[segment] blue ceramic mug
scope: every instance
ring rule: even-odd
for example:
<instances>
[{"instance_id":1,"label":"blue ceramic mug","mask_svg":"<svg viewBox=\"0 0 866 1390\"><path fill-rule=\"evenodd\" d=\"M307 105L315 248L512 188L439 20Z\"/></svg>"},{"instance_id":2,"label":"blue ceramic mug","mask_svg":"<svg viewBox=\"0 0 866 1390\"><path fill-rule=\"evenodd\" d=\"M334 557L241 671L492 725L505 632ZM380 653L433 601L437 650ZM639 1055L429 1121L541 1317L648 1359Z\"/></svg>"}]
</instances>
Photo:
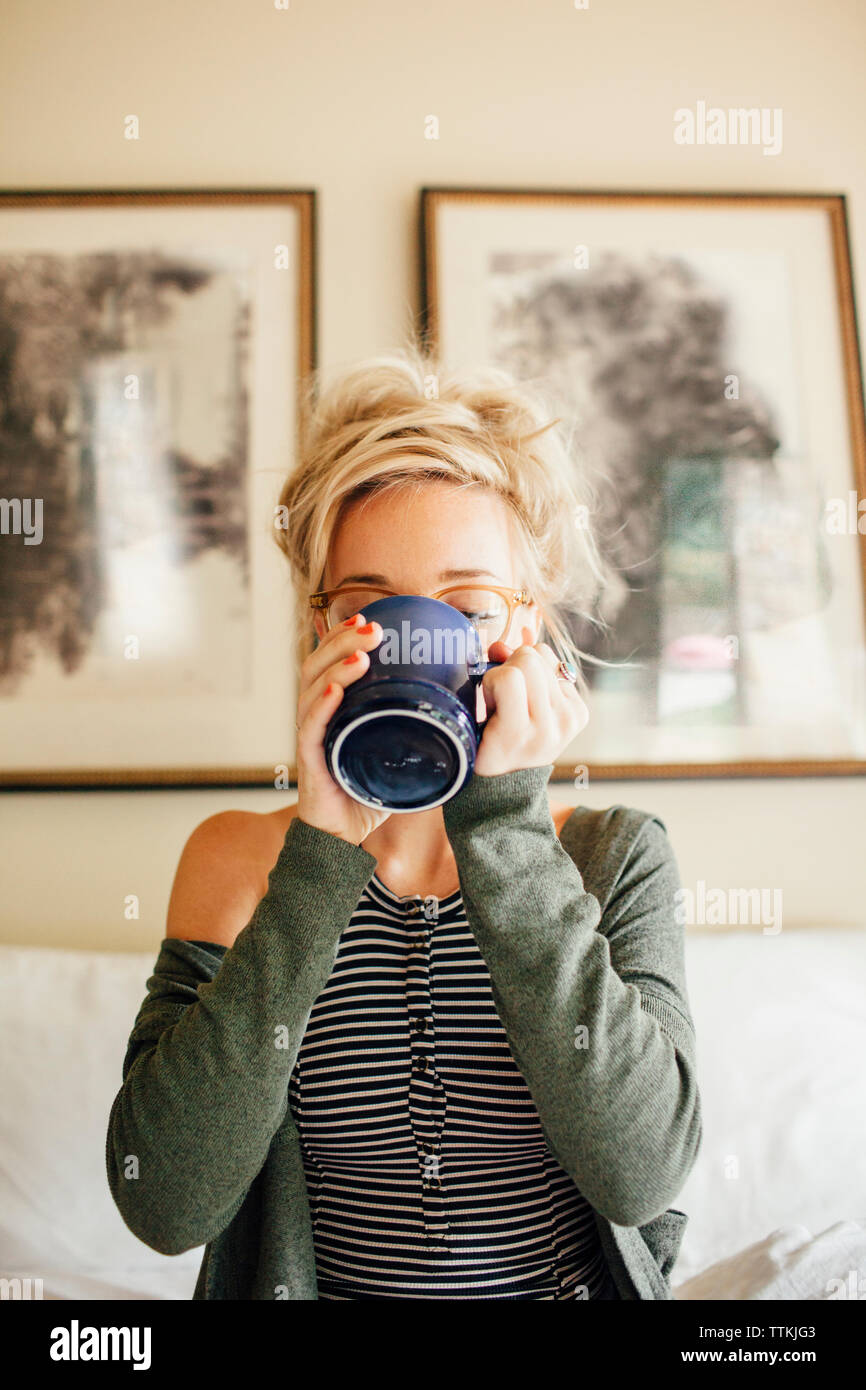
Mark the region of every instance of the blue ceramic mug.
<instances>
[{"instance_id":1,"label":"blue ceramic mug","mask_svg":"<svg viewBox=\"0 0 866 1390\"><path fill-rule=\"evenodd\" d=\"M479 630L459 610L441 601L413 594L381 598L363 607L365 621L377 621L383 629L382 641L368 653L370 661L367 671L347 688L325 731L324 748L329 772L346 793L362 804L398 812L414 812L438 806L457 794L472 775L484 722L476 719L477 690L484 672L499 663L485 661Z\"/></svg>"}]
</instances>

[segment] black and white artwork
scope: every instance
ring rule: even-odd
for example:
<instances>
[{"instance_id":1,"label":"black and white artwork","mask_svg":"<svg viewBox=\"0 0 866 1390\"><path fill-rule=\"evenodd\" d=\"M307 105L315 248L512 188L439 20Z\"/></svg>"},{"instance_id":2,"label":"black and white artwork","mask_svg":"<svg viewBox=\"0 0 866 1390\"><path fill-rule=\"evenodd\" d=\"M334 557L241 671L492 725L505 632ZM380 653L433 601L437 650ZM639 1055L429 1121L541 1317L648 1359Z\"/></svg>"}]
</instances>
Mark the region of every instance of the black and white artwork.
<instances>
[{"instance_id":1,"label":"black and white artwork","mask_svg":"<svg viewBox=\"0 0 866 1390\"><path fill-rule=\"evenodd\" d=\"M840 249L839 209L767 199L739 206L736 199L590 197L429 193L425 196L428 313L445 356L486 358L545 388L570 436L574 468L592 485L592 510L604 576L592 600L596 624L571 614L570 631L586 654L592 719L581 739L583 759L626 772L708 768L804 771L803 763L856 762L866 757L863 602L864 542L862 397L846 398L846 385L860 382L856 364L844 352L847 305L834 272L833 252Z\"/></svg>"},{"instance_id":2,"label":"black and white artwork","mask_svg":"<svg viewBox=\"0 0 866 1390\"><path fill-rule=\"evenodd\" d=\"M268 535L269 499L291 464L292 391L274 394L270 383L295 376L310 326L298 323L298 279L309 272L296 204L278 197L266 203L212 199L126 203L121 195L108 205L70 198L37 206L0 204L0 620L0 693L4 776L82 780L227 780L258 765L269 778L287 747L292 653L287 642L269 641L263 619L272 618L274 634L290 632L291 613L274 608L276 594L288 600L276 548Z\"/></svg>"}]
</instances>

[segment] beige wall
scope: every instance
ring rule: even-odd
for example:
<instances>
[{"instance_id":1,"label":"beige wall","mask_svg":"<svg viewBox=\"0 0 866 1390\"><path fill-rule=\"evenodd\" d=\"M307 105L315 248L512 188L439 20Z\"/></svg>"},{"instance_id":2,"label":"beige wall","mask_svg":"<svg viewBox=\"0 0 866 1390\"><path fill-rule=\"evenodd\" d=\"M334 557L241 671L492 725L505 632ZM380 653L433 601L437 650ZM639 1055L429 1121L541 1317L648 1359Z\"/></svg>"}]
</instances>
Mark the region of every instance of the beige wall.
<instances>
[{"instance_id":1,"label":"beige wall","mask_svg":"<svg viewBox=\"0 0 866 1390\"><path fill-rule=\"evenodd\" d=\"M298 186L319 190L319 358L330 368L394 343L417 310L415 195L422 184L688 190L842 191L848 194L855 272L866 263L863 59L866 19L862 0L733 0L713 8L685 0L592 0L585 12L562 0L443 0L429 7L392 0L358 4L290 0L287 12L244 0L192 4L166 0L126 8L106 0L51 6L5 0L0 51L0 168L4 188ZM186 834L200 819L221 808L275 809L274 792L8 794L0 798L2 941L148 950L161 940L172 874ZM589 805L624 803L656 811L667 822L687 884L782 887L786 923L863 921L866 785L859 779L601 783L579 794ZM672 112L700 101L784 109L784 146L777 158L753 148L679 148L672 141ZM136 144L122 139L122 120L132 112L140 117L142 137ZM122 901L131 892L141 897L141 920L125 922ZM440 141L424 140L424 117L439 116Z\"/></svg>"}]
</instances>

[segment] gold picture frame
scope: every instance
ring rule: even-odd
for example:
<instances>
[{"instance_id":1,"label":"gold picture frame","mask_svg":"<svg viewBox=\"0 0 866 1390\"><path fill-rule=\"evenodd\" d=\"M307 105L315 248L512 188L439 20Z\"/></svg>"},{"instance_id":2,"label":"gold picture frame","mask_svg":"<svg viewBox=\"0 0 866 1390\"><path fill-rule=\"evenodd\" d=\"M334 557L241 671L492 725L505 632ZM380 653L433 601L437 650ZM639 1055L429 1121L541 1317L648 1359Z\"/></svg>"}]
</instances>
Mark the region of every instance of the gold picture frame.
<instances>
[{"instance_id":1,"label":"gold picture frame","mask_svg":"<svg viewBox=\"0 0 866 1390\"><path fill-rule=\"evenodd\" d=\"M717 659L717 727L697 721L657 733L650 718L653 701L672 721L696 711L668 671L664 707L657 693L664 680L653 667L639 699L593 693L603 710L602 729L593 745L593 720L552 776L574 780L855 775L866 773L866 439L861 362L844 195L537 190L425 187L419 197L420 298L426 343L450 366L493 360L546 386L568 417L571 362L562 344L583 335L584 400L593 400L594 367L607 347L607 367L618 361L612 330L598 306L624 293L651 298L656 284L671 274L681 295L702 299L736 329L727 341L751 367L767 363L774 340L792 352L790 380L771 373L747 383L757 404L753 434L773 416L790 423L792 394L806 375L803 419L820 430L804 428L803 458L783 459L785 501L805 521L818 488L808 470L841 484L827 502L826 529L831 505L848 499L848 535L841 531L832 554L833 610L824 646L839 663L831 674L844 694L823 727L810 728L809 707L784 709L784 691L778 702L779 721L766 690L773 640L791 627L783 657L805 682L817 676L806 644L797 669L796 616L773 629L766 580L762 597L757 562L735 582L751 597L736 610L756 613L769 635L752 635L752 684L764 682L760 695L724 695L723 660ZM713 485L713 470L703 456L665 459L666 475ZM758 498L783 491L755 485L777 454L759 454L739 475ZM679 578L679 611L652 615L651 637L668 621L688 622L688 586ZM648 647L656 664L689 651L681 636L678 645ZM663 306L647 310L646 322L670 333ZM760 722L736 724L730 709L760 710ZM596 444L605 440L604 408L591 413ZM816 437L833 440L832 460L820 459ZM628 528L628 507L613 504L611 516ZM801 587L820 606L818 582ZM617 715L616 709L637 711L644 724ZM724 368L737 377L734 364L717 357L714 366ZM725 455L726 473L737 477L736 460ZM818 651L823 638L802 619ZM747 684L741 664L732 687ZM669 548L682 559L685 548L680 540ZM814 404L822 391L826 397L824 414ZM650 567L650 549L634 568ZM802 500L797 493L799 467L804 480ZM824 707L815 695L815 725ZM851 517L863 519L853 535ZM642 459L639 433L634 457Z\"/></svg>"},{"instance_id":2,"label":"gold picture frame","mask_svg":"<svg viewBox=\"0 0 866 1390\"><path fill-rule=\"evenodd\" d=\"M13 191L0 194L0 279L17 290L4 300L6 341L16 343L14 386L20 411L5 435L7 500L18 498L19 528L27 514L21 499L37 492L45 498L43 538L51 537L51 552L28 556L11 505L0 545L6 612L0 787L14 789L270 786L293 757L297 664L294 606L286 562L273 539L273 506L297 445L298 383L316 366L316 193L312 189ZM141 628L147 639L123 646Z\"/></svg>"}]
</instances>

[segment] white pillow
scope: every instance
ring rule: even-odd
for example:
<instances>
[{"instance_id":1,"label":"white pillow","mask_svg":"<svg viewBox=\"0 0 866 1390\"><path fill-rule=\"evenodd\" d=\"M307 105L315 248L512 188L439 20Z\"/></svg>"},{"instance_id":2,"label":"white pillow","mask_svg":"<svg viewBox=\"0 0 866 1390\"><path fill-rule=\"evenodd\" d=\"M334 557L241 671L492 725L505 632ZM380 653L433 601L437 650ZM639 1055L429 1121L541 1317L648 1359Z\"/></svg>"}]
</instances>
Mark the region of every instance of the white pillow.
<instances>
[{"instance_id":1,"label":"white pillow","mask_svg":"<svg viewBox=\"0 0 866 1390\"><path fill-rule=\"evenodd\" d=\"M787 1227L773 1232L763 1240L716 1264L687 1282L674 1287L675 1298L683 1300L866 1300L866 1223L865 1219L840 1222L813 1238L803 1225Z\"/></svg>"},{"instance_id":2,"label":"white pillow","mask_svg":"<svg viewBox=\"0 0 866 1390\"><path fill-rule=\"evenodd\" d=\"M866 1215L866 1066L866 930L839 928L784 928L774 937L756 929L686 931L686 965L689 1000L695 1021L704 1124L703 1146L692 1172L674 1204L690 1216L671 1282L674 1288L721 1259L765 1239L768 1234L786 1226L821 1232L836 1223Z\"/></svg>"},{"instance_id":3,"label":"white pillow","mask_svg":"<svg viewBox=\"0 0 866 1390\"><path fill-rule=\"evenodd\" d=\"M80 1296L75 1293L49 1294L59 1276L108 1281L112 1287L125 1284L140 1296L171 1297L191 1298L203 1251L193 1250L172 1258L150 1250L126 1228L113 1202L106 1177L104 1150L110 1107L122 1081L121 1069L127 1041L157 955L0 946L0 1063L3 1101L0 1110L0 1269L5 1275L43 1277L47 1296Z\"/></svg>"}]
</instances>

